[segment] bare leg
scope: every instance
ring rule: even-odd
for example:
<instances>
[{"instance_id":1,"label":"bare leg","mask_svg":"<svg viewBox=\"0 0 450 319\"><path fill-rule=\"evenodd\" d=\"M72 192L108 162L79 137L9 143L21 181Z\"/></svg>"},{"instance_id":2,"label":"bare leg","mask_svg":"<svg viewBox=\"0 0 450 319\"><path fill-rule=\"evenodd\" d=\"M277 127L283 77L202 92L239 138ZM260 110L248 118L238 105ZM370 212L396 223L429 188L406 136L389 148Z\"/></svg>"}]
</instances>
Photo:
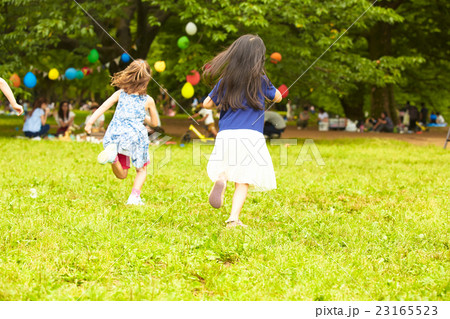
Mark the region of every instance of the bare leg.
<instances>
[{"instance_id":1,"label":"bare leg","mask_svg":"<svg viewBox=\"0 0 450 319\"><path fill-rule=\"evenodd\" d=\"M118 179L124 179L126 178L128 173L128 169L123 169L122 166L119 161L116 161L116 162L112 164L112 168L113 172Z\"/></svg>"},{"instance_id":2,"label":"bare leg","mask_svg":"<svg viewBox=\"0 0 450 319\"><path fill-rule=\"evenodd\" d=\"M136 175L133 186L133 189L140 191L141 191L143 185L145 181L147 173L147 168L145 167L141 167L143 168L136 169Z\"/></svg>"},{"instance_id":3,"label":"bare leg","mask_svg":"<svg viewBox=\"0 0 450 319\"><path fill-rule=\"evenodd\" d=\"M218 180L226 181L225 182L227 181L227 177L225 173L224 174L223 172L219 175Z\"/></svg>"},{"instance_id":4,"label":"bare leg","mask_svg":"<svg viewBox=\"0 0 450 319\"><path fill-rule=\"evenodd\" d=\"M250 184L236 183L235 184L235 190L233 198L231 213L229 218L228 221L238 221L240 213L247 196L249 185Z\"/></svg>"},{"instance_id":5,"label":"bare leg","mask_svg":"<svg viewBox=\"0 0 450 319\"><path fill-rule=\"evenodd\" d=\"M217 137L217 133L218 135L216 128L214 127L211 131L211 133L215 136L213 137Z\"/></svg>"}]
</instances>

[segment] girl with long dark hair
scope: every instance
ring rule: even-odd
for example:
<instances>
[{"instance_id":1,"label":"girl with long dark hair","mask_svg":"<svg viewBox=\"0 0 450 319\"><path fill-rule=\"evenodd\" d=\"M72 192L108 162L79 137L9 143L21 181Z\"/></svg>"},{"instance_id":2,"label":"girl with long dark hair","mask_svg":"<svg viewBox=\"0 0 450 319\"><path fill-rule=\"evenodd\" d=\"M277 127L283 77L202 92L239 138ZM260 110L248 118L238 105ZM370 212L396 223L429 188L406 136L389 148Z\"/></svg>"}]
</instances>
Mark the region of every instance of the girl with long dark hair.
<instances>
[{"instance_id":1,"label":"girl with long dark hair","mask_svg":"<svg viewBox=\"0 0 450 319\"><path fill-rule=\"evenodd\" d=\"M75 113L71 111L70 112L69 102L65 101L60 102L60 103L58 111L55 117L58 125L57 135L60 135L65 133L72 125L74 121L75 117Z\"/></svg>"},{"instance_id":2,"label":"girl with long dark hair","mask_svg":"<svg viewBox=\"0 0 450 319\"><path fill-rule=\"evenodd\" d=\"M207 171L210 178L214 183L209 198L210 204L215 208L220 208L223 204L225 190L228 181L235 183L235 189L230 216L226 222L227 227L246 226L238 219L249 189L255 191L267 191L276 188L276 182L273 166L263 133L265 105L265 99L277 103L282 100L281 94L272 84L266 74L264 65L266 49L263 41L259 36L249 34L240 37L229 47L205 65L203 72L204 79L215 86L203 103L203 107L210 108L217 106L220 111L219 130L216 140L214 150L208 162Z\"/></svg>"}]
</instances>

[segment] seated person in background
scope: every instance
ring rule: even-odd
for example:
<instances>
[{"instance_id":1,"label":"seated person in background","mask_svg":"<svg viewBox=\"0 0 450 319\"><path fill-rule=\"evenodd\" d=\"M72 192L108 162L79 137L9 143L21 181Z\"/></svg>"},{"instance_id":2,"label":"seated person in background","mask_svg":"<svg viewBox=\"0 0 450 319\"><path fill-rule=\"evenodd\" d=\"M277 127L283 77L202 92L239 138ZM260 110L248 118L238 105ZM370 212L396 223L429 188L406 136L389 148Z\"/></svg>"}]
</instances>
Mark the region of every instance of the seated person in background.
<instances>
[{"instance_id":1,"label":"seated person in background","mask_svg":"<svg viewBox=\"0 0 450 319\"><path fill-rule=\"evenodd\" d=\"M430 124L437 124L437 115L433 112L431 112L430 119Z\"/></svg>"},{"instance_id":2,"label":"seated person in background","mask_svg":"<svg viewBox=\"0 0 450 319\"><path fill-rule=\"evenodd\" d=\"M91 110L91 109L90 105L88 101L84 101L86 102L83 102L81 107L80 108L81 111L87 111Z\"/></svg>"},{"instance_id":3,"label":"seated person in background","mask_svg":"<svg viewBox=\"0 0 450 319\"><path fill-rule=\"evenodd\" d=\"M382 111L381 116L378 120L373 129L377 132L387 132L392 133L393 131L394 126L392 121L387 115L384 111L383 113Z\"/></svg>"},{"instance_id":4,"label":"seated person in background","mask_svg":"<svg viewBox=\"0 0 450 319\"><path fill-rule=\"evenodd\" d=\"M104 126L105 118L104 114L101 114L99 118L96 120L92 126L93 129L92 130L94 133L99 132L104 132ZM94 102L93 102L90 107L91 114L86 117L85 123L88 123L92 115L99 107L98 103Z\"/></svg>"},{"instance_id":5,"label":"seated person in background","mask_svg":"<svg viewBox=\"0 0 450 319\"><path fill-rule=\"evenodd\" d=\"M368 131L372 131L374 128L377 122L378 121L374 118L372 117L365 119L365 127L366 127Z\"/></svg>"},{"instance_id":6,"label":"seated person in background","mask_svg":"<svg viewBox=\"0 0 450 319\"><path fill-rule=\"evenodd\" d=\"M444 124L446 123L444 118L438 111L436 115L437 116L436 120L436 124Z\"/></svg>"},{"instance_id":7,"label":"seated person in background","mask_svg":"<svg viewBox=\"0 0 450 319\"><path fill-rule=\"evenodd\" d=\"M282 133L283 133L286 127L286 123L282 116L279 114L275 112L271 111L266 111L264 115L264 125L263 134L269 138L276 138L280 137Z\"/></svg>"},{"instance_id":8,"label":"seated person in background","mask_svg":"<svg viewBox=\"0 0 450 319\"><path fill-rule=\"evenodd\" d=\"M204 124L207 128L207 129L210 134L211 135L215 137L217 136L217 131L215 126L215 122L212 109L209 109L203 108L203 104L201 103L198 111L193 115L192 114L192 118L195 118L199 116L203 116L202 117L198 122L204 122Z\"/></svg>"},{"instance_id":9,"label":"seated person in background","mask_svg":"<svg viewBox=\"0 0 450 319\"><path fill-rule=\"evenodd\" d=\"M48 115L50 111L47 106L46 100L44 98L40 98L36 100L30 113L26 118L24 124L23 129L24 135L31 138L44 136L48 133L50 126L46 123Z\"/></svg>"},{"instance_id":10,"label":"seated person in background","mask_svg":"<svg viewBox=\"0 0 450 319\"><path fill-rule=\"evenodd\" d=\"M304 129L307 127L310 116L309 113L309 107L307 106L305 106L302 112L300 112L297 123L297 129Z\"/></svg>"},{"instance_id":11,"label":"seated person in background","mask_svg":"<svg viewBox=\"0 0 450 319\"><path fill-rule=\"evenodd\" d=\"M318 120L319 124L321 122L328 122L329 116L327 112L324 112L326 111L322 108L319 108Z\"/></svg>"},{"instance_id":12,"label":"seated person in background","mask_svg":"<svg viewBox=\"0 0 450 319\"><path fill-rule=\"evenodd\" d=\"M55 119L58 125L58 129L56 135L64 135L65 132L71 127L74 122L75 117L75 113L71 111L70 112L69 103L66 101L61 101L59 107L58 111L55 115Z\"/></svg>"}]
</instances>

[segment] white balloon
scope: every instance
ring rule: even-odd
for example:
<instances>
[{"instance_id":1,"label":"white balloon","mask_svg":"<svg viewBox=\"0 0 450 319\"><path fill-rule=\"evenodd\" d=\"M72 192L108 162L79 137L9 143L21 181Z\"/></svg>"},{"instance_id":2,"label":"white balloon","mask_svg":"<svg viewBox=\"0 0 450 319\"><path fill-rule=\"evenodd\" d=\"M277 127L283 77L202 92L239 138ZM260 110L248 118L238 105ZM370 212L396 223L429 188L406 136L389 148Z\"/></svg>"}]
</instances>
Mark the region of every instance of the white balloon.
<instances>
[{"instance_id":1,"label":"white balloon","mask_svg":"<svg viewBox=\"0 0 450 319\"><path fill-rule=\"evenodd\" d=\"M187 24L185 28L187 34L190 35L195 35L197 31L197 27L194 22L191 22L187 23Z\"/></svg>"}]
</instances>

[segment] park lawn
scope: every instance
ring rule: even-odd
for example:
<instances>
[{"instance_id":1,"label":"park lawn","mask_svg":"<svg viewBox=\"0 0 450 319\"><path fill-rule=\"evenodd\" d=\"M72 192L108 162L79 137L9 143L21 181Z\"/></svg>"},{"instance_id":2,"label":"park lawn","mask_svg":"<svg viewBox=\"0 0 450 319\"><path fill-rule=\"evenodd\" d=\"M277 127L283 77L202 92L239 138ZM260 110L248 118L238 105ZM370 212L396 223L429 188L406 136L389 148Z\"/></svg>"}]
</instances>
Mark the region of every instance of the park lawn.
<instances>
[{"instance_id":1,"label":"park lawn","mask_svg":"<svg viewBox=\"0 0 450 319\"><path fill-rule=\"evenodd\" d=\"M115 179L109 167L96 164L95 159L102 146L86 143L24 140L0 138L1 157L0 188L0 300L450 300L450 245L448 217L449 206L450 152L434 146L421 147L390 140L315 141L326 166L319 166L314 161L294 165L301 146L288 147L289 160L287 166L280 165L280 147L270 146L279 189L265 193L252 193L245 204L241 220L250 226L246 229L225 229L224 224L230 209L232 186L227 189L225 206L219 210L212 209L206 201L211 185L206 173L206 159L198 166L192 166L192 147L164 146L154 152L154 170L144 186L142 197L148 203L143 207L124 206L130 191L134 174L124 181ZM161 168L157 167L169 149L172 160ZM37 189L37 198L30 197L30 188ZM210 146L201 148L204 153L212 150Z\"/></svg>"}]
</instances>

